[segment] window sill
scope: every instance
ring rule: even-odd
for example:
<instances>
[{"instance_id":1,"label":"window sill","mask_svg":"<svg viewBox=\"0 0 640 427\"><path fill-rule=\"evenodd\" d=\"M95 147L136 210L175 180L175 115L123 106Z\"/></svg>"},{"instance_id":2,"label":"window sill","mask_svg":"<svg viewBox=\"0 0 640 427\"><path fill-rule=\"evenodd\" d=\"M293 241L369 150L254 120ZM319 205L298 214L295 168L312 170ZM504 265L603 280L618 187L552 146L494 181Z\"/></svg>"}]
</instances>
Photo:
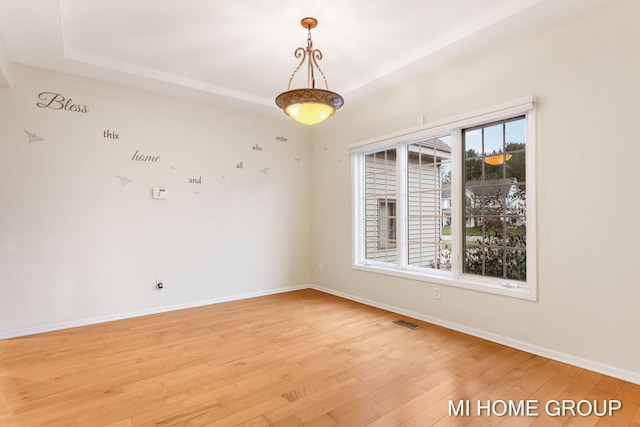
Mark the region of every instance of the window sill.
<instances>
[{"instance_id":1,"label":"window sill","mask_svg":"<svg viewBox=\"0 0 640 427\"><path fill-rule=\"evenodd\" d=\"M466 275L460 279L455 279L447 272L440 273L436 272L430 274L407 269L399 269L393 266L388 266L381 263L369 265L359 264L355 263L352 267L355 270L398 277L403 278L476 291L486 293L533 301L537 300L536 295L530 291L532 290L521 282L510 282L494 280L482 280L472 276Z\"/></svg>"}]
</instances>

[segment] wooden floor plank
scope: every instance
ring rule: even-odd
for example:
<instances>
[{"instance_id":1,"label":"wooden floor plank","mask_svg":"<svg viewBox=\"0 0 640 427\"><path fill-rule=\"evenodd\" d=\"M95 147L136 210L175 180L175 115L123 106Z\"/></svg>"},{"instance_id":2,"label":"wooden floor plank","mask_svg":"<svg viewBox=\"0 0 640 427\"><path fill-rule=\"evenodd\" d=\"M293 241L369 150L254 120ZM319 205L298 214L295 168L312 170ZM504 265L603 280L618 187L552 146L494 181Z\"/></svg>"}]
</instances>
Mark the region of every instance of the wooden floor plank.
<instances>
[{"instance_id":1,"label":"wooden floor plank","mask_svg":"<svg viewBox=\"0 0 640 427\"><path fill-rule=\"evenodd\" d=\"M304 290L117 321L0 341L0 426L109 426L114 427L195 425L256 427L261 426L429 426L640 426L640 386L412 319L423 328L412 330L392 323L402 316L311 290ZM547 416L543 404L552 399L604 401L613 398L623 402L623 408L610 417ZM533 398L540 401L540 417L477 415L476 401L519 401ZM450 402L469 400L472 410L465 416L449 416Z\"/></svg>"}]
</instances>

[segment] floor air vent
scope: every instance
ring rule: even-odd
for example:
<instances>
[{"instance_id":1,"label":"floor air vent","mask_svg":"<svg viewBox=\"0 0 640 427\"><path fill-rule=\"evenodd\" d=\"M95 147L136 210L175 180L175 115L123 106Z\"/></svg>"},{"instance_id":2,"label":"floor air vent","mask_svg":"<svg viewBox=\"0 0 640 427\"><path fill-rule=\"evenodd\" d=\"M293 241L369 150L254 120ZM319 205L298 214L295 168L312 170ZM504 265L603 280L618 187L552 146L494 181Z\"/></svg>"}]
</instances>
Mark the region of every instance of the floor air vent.
<instances>
[{"instance_id":1,"label":"floor air vent","mask_svg":"<svg viewBox=\"0 0 640 427\"><path fill-rule=\"evenodd\" d=\"M421 328L421 326L417 324L404 320L397 320L393 322L393 323L415 330Z\"/></svg>"}]
</instances>

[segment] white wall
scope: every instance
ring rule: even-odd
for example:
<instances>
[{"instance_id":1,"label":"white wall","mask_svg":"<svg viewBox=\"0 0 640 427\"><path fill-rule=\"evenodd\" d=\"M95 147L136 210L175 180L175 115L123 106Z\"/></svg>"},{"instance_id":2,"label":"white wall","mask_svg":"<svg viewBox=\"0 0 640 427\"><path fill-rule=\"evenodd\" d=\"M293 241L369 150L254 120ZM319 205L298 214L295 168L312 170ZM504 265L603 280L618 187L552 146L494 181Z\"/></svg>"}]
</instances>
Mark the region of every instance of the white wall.
<instances>
[{"instance_id":1,"label":"white wall","mask_svg":"<svg viewBox=\"0 0 640 427\"><path fill-rule=\"evenodd\" d=\"M53 327L229 298L243 295L268 293L309 282L309 209L310 149L308 129L286 118L276 119L247 114L14 64L12 88L0 87L0 337ZM40 92L57 92L90 110L86 113L37 107ZM135 152L161 157L158 163L150 163L131 160ZM168 200L152 200L151 187L167 187ZM166 287L161 292L154 287L156 278L163 278ZM36 134L45 140L30 143L26 131ZM103 137L106 130L119 135L117 139ZM132 180L123 186L118 176ZM201 185L188 180L201 178ZM242 161L244 169L235 168ZM258 144L262 151L252 149Z\"/></svg>"},{"instance_id":2,"label":"white wall","mask_svg":"<svg viewBox=\"0 0 640 427\"><path fill-rule=\"evenodd\" d=\"M640 112L640 1L625 0L608 3L606 7L536 33L498 42L474 55L458 58L392 90L378 92L357 103L348 104L325 125L317 127L313 135L312 192L312 280L318 286L359 299L393 307L527 345L554 354L589 362L640 380L640 332L638 267L640 251L638 168L640 160L640 143L636 125ZM440 285L442 300L432 299L433 284L351 269L351 173L347 145L416 125L417 114L425 114L427 121L434 121L528 95L537 96L538 192L538 302L531 302Z\"/></svg>"}]
</instances>

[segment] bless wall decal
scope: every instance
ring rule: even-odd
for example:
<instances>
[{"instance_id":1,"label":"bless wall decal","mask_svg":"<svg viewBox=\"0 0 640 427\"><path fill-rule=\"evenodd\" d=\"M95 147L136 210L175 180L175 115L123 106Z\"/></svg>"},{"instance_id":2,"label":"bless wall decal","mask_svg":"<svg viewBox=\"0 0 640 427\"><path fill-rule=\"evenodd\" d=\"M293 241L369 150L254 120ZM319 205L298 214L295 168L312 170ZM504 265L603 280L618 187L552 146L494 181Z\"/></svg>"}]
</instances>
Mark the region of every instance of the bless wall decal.
<instances>
[{"instance_id":1,"label":"bless wall decal","mask_svg":"<svg viewBox=\"0 0 640 427\"><path fill-rule=\"evenodd\" d=\"M52 92L42 92L38 94L38 99L42 102L37 102L36 106L40 108L44 108L56 110L61 110L82 113L88 113L90 109L85 105L73 103L73 98L67 98L60 93Z\"/></svg>"}]
</instances>

